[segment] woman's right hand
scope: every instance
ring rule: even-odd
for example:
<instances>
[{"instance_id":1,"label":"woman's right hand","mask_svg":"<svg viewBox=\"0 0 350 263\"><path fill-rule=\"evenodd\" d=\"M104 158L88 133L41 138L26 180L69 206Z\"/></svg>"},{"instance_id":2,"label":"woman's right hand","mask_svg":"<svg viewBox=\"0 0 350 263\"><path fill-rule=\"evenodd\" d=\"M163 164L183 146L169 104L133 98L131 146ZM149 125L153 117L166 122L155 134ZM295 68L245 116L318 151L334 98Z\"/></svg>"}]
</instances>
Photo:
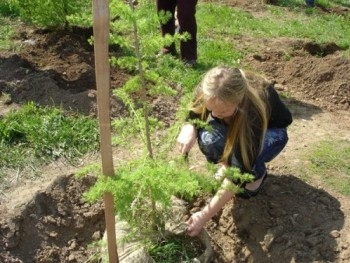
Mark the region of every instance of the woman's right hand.
<instances>
[{"instance_id":1,"label":"woman's right hand","mask_svg":"<svg viewBox=\"0 0 350 263\"><path fill-rule=\"evenodd\" d=\"M201 211L194 213L188 220L186 223L188 224L187 233L190 236L197 236L203 228L204 224L209 220L207 218L206 220L204 213Z\"/></svg>"},{"instance_id":2,"label":"woman's right hand","mask_svg":"<svg viewBox=\"0 0 350 263\"><path fill-rule=\"evenodd\" d=\"M197 131L194 125L188 123L183 126L177 139L178 146L179 150L182 154L185 154L189 152L194 145L196 141L197 135Z\"/></svg>"}]
</instances>

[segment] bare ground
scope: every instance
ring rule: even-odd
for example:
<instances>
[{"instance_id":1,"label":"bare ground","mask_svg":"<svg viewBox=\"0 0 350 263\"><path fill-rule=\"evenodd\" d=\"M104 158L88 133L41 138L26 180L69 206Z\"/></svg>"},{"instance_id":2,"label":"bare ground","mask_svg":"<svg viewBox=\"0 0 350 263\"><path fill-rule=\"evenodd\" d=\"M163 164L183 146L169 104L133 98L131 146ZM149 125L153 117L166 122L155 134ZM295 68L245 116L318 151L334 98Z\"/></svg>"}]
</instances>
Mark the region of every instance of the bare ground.
<instances>
[{"instance_id":1,"label":"bare ground","mask_svg":"<svg viewBox=\"0 0 350 263\"><path fill-rule=\"evenodd\" d=\"M290 141L282 154L269 164L269 175L261 194L250 200L233 200L206 225L215 252L213 262L218 263L241 262L272 262L350 262L350 198L330 190L319 178L309 182L300 179L300 169L305 163L304 157L310 146L325 139L350 141L350 59L343 55L343 51L333 43L321 45L302 39L277 38L273 40L250 38L242 36L233 39L234 48L250 48L251 52L245 56L242 65L256 70L275 80L279 91L290 95L286 102L293 113L294 121L289 130ZM24 179L26 171L13 172L0 193L0 262L83 262L92 257L95 251L87 246L92 242L100 239L104 231L103 203L91 205L81 201L81 193L94 182L92 178L79 181L73 176L77 167L71 167L64 163L56 163L47 168L45 173L37 178ZM91 115L96 115L96 96L92 47L86 41L92 30L74 29L69 32L53 32L29 28L23 25L19 31L17 41L22 47L18 53L0 53L0 96L0 111L2 115L28 101L34 101L41 105L59 105ZM154 113L170 125L175 118L174 113L178 105L175 99L154 107ZM220 1L250 11L253 15L264 16L264 6L248 1ZM112 68L111 73L112 87L124 82L128 76L125 72ZM190 157L190 161L196 166L204 160L196 150ZM120 112L124 108L112 97L112 115ZM204 205L207 198L199 198L190 209L195 210ZM331 11L349 13L346 9L336 9ZM92 160L82 160L81 166ZM116 152L114 158L123 158ZM285 59L285 54L290 54L290 59ZM12 95L5 98L4 93Z\"/></svg>"}]
</instances>

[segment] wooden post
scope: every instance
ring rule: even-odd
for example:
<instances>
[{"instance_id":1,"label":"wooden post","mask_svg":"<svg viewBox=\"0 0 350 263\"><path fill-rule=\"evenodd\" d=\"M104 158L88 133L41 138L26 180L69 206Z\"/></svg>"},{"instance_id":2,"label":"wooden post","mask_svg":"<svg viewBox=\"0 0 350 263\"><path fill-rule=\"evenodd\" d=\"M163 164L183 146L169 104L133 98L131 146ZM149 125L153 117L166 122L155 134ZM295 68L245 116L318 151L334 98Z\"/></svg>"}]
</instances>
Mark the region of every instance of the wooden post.
<instances>
[{"instance_id":1,"label":"wooden post","mask_svg":"<svg viewBox=\"0 0 350 263\"><path fill-rule=\"evenodd\" d=\"M94 42L95 68L97 95L98 112L100 132L100 149L102 161L102 168L104 176L114 176L113 155L112 157L111 134L110 109L110 76L109 53L109 0L93 0L93 26ZM119 263L116 241L115 223L114 204L113 194L109 193L105 193L104 197L105 211L105 219L107 232L107 236L109 260L110 263Z\"/></svg>"}]
</instances>

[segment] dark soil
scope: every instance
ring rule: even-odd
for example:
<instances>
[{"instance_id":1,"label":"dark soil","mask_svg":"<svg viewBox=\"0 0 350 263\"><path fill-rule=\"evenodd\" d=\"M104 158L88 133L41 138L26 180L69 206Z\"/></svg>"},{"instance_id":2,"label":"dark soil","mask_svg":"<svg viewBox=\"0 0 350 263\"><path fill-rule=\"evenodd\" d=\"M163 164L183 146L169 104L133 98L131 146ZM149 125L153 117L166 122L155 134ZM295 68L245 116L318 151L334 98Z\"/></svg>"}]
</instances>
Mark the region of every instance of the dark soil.
<instances>
[{"instance_id":1,"label":"dark soil","mask_svg":"<svg viewBox=\"0 0 350 263\"><path fill-rule=\"evenodd\" d=\"M328 138L350 140L350 59L343 54L343 50L333 43L323 45L300 39L277 38L273 40L242 37L233 38L234 47L253 51L245 56L242 65L256 70L276 81L278 90L289 95L286 101L293 114L294 121L290 128L290 141L284 152L269 165L269 175L260 194L251 200L234 199L206 225L215 253L213 263L245 262L271 263L298 262L350 262L350 199L328 189L318 180L308 183L298 178L297 168L303 165L302 157L309 144ZM105 230L103 203L89 204L83 201L81 197L84 190L93 183L93 179L77 180L72 170L67 169L63 163L59 168L48 168L47 173L52 180L43 179L13 183L11 188L0 192L0 262L85 262L93 259L96 250L88 245L101 239ZM0 53L0 95L9 94L9 98L0 104L0 115L29 101L33 101L41 105L54 105L93 116L97 115L93 48L86 42L92 33L91 29L74 28L70 31L54 32L32 28L23 24L19 28L17 41L22 48L16 53ZM165 101L155 98L153 113L168 125L174 121L179 99ZM264 6L251 1L220 1L236 8L241 8L257 16L263 16L266 12ZM123 70L111 68L111 87L118 87L130 77ZM111 109L113 117L124 112L124 107L111 93ZM190 157L190 161L196 166L204 160L196 150ZM191 209L195 210L205 205L206 198L199 198ZM345 8L326 11L349 13ZM286 54L290 54L290 59L285 59Z\"/></svg>"}]
</instances>

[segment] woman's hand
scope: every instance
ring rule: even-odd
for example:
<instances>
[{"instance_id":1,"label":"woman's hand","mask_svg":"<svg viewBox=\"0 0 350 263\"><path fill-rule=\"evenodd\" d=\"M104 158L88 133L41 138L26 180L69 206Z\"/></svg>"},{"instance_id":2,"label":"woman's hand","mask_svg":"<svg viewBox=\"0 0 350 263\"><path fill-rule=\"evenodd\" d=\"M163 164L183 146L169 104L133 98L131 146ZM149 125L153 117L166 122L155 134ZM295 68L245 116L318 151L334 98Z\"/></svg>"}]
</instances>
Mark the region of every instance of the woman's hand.
<instances>
[{"instance_id":1,"label":"woman's hand","mask_svg":"<svg viewBox=\"0 0 350 263\"><path fill-rule=\"evenodd\" d=\"M185 124L182 128L179 135L177 139L179 150L182 154L185 154L189 152L194 145L196 141L197 135L197 131L193 124Z\"/></svg>"},{"instance_id":2,"label":"woman's hand","mask_svg":"<svg viewBox=\"0 0 350 263\"><path fill-rule=\"evenodd\" d=\"M186 223L188 224L187 232L189 236L195 236L199 234L203 227L205 223L211 219L229 200L231 200L234 194L228 187L232 184L228 179L224 179L222 183L222 187L216 194L208 204L200 211L193 214Z\"/></svg>"},{"instance_id":3,"label":"woman's hand","mask_svg":"<svg viewBox=\"0 0 350 263\"><path fill-rule=\"evenodd\" d=\"M186 223L188 224L187 233L190 236L197 236L201 231L203 227L207 220L205 216L204 215L203 211L200 211L193 214Z\"/></svg>"}]
</instances>

